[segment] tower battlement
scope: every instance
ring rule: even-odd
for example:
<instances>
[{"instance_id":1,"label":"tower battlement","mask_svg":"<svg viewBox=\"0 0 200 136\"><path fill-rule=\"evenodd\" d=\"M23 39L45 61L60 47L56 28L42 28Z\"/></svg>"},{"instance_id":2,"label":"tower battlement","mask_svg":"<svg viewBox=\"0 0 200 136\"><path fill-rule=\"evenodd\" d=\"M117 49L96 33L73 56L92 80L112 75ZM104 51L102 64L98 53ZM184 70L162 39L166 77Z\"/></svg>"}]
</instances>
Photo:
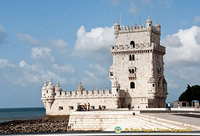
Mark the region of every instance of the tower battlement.
<instances>
[{"instance_id":1,"label":"tower battlement","mask_svg":"<svg viewBox=\"0 0 200 136\"><path fill-rule=\"evenodd\" d=\"M150 18L148 17L147 21L146 22L146 27L143 23L143 25L139 25L139 26L136 24L132 26L126 25L128 26L120 26L120 25L117 20L116 23L114 25L114 32L116 39L117 37L120 33L133 33L144 32L151 31L155 33L160 35L161 33L161 27L159 23L157 22L158 23L154 26L153 27L152 22Z\"/></svg>"}]
</instances>

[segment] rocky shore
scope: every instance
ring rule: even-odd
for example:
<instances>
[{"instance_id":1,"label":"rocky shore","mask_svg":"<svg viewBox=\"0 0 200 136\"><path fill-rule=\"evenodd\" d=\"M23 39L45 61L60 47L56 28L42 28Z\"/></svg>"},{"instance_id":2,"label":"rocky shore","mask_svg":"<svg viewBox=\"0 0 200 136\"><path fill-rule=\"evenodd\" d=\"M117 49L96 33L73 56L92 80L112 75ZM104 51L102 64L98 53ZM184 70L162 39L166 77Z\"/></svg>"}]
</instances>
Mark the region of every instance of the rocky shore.
<instances>
[{"instance_id":1,"label":"rocky shore","mask_svg":"<svg viewBox=\"0 0 200 136\"><path fill-rule=\"evenodd\" d=\"M66 132L67 130L68 121L69 117L67 116L46 116L42 119L32 120L17 120L1 123L0 124L0 134L5 134L22 133L49 133L62 132Z\"/></svg>"}]
</instances>

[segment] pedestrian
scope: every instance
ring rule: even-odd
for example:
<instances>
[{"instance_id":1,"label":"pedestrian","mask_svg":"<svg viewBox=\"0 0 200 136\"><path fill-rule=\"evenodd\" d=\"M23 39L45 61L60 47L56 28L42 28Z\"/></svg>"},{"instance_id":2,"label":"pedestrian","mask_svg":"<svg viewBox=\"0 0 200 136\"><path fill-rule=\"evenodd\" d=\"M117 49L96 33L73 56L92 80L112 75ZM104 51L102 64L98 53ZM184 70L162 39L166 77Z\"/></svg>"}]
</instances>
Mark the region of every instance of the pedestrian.
<instances>
[{"instance_id":1,"label":"pedestrian","mask_svg":"<svg viewBox=\"0 0 200 136\"><path fill-rule=\"evenodd\" d=\"M99 106L99 110L101 110L102 109L100 104Z\"/></svg>"},{"instance_id":2,"label":"pedestrian","mask_svg":"<svg viewBox=\"0 0 200 136\"><path fill-rule=\"evenodd\" d=\"M179 102L177 107L180 108L180 105Z\"/></svg>"},{"instance_id":3,"label":"pedestrian","mask_svg":"<svg viewBox=\"0 0 200 136\"><path fill-rule=\"evenodd\" d=\"M84 107L85 112L87 109L87 104L85 102Z\"/></svg>"},{"instance_id":4,"label":"pedestrian","mask_svg":"<svg viewBox=\"0 0 200 136\"><path fill-rule=\"evenodd\" d=\"M88 101L88 111L90 111L90 103Z\"/></svg>"},{"instance_id":5,"label":"pedestrian","mask_svg":"<svg viewBox=\"0 0 200 136\"><path fill-rule=\"evenodd\" d=\"M130 111L131 107L131 104L128 104L128 108Z\"/></svg>"},{"instance_id":6,"label":"pedestrian","mask_svg":"<svg viewBox=\"0 0 200 136\"><path fill-rule=\"evenodd\" d=\"M167 107L168 105L168 111L172 110L171 109L171 106L169 102L168 101Z\"/></svg>"}]
</instances>

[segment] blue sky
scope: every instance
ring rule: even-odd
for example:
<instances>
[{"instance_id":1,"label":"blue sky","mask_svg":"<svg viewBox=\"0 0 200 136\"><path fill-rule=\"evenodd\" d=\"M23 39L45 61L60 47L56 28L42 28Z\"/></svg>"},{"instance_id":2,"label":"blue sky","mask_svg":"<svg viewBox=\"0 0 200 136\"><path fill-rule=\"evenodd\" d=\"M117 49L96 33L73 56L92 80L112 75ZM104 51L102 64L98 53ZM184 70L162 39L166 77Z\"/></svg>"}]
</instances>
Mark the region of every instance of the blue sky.
<instances>
[{"instance_id":1,"label":"blue sky","mask_svg":"<svg viewBox=\"0 0 200 136\"><path fill-rule=\"evenodd\" d=\"M158 20L162 28L161 43L165 46L167 51L165 57L165 75L168 82L168 90L169 94L167 100L171 102L177 100L178 96L186 89L187 84L193 85L200 83L200 74L199 70L200 66L200 1L198 0L104 0L61 0L57 1L49 0L1 0L0 3L0 94L0 108L25 107L39 107L43 106L40 100L41 94L41 88L45 80L52 79L55 85L58 80L65 91L76 89L79 81L83 82L83 86L88 89L101 89L110 88L110 82L108 78L108 70L112 63L112 57L109 52L109 46L114 44L114 38L112 26L118 19L122 26L138 24L144 24L148 16L152 19L154 26Z\"/></svg>"}]
</instances>

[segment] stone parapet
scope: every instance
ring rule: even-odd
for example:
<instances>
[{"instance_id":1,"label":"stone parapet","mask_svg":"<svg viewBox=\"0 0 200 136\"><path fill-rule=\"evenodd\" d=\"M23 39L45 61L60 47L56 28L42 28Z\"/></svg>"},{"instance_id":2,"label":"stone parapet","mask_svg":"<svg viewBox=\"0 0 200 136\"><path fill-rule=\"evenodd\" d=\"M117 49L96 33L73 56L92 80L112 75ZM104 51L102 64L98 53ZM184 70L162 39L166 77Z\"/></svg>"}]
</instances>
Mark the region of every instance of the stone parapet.
<instances>
[{"instance_id":1,"label":"stone parapet","mask_svg":"<svg viewBox=\"0 0 200 136\"><path fill-rule=\"evenodd\" d=\"M150 43L141 43L139 44L135 44L135 48L132 47L134 46L126 45L117 45L111 46L110 51L112 52L110 53L125 52L131 52L129 51L133 52L136 52L148 50L152 50L153 52L153 50L158 51L164 53L165 53L165 47L160 45L158 45L154 43L148 44Z\"/></svg>"}]
</instances>

